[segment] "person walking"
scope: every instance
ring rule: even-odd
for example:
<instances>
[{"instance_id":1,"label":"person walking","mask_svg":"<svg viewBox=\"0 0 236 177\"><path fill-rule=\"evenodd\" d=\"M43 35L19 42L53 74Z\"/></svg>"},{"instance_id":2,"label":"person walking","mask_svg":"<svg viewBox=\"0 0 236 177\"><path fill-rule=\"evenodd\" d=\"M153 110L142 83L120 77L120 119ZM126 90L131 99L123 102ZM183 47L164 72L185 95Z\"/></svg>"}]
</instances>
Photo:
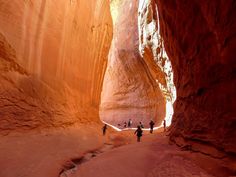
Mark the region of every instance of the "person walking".
<instances>
[{"instance_id":1,"label":"person walking","mask_svg":"<svg viewBox=\"0 0 236 177\"><path fill-rule=\"evenodd\" d=\"M129 118L128 124L128 128L130 128L132 124L132 120L130 119Z\"/></svg>"},{"instance_id":2,"label":"person walking","mask_svg":"<svg viewBox=\"0 0 236 177\"><path fill-rule=\"evenodd\" d=\"M124 128L128 127L127 126L127 122L124 122Z\"/></svg>"},{"instance_id":3,"label":"person walking","mask_svg":"<svg viewBox=\"0 0 236 177\"><path fill-rule=\"evenodd\" d=\"M140 120L139 124L140 128L144 128L144 126Z\"/></svg>"},{"instance_id":4,"label":"person walking","mask_svg":"<svg viewBox=\"0 0 236 177\"><path fill-rule=\"evenodd\" d=\"M137 128L135 132L133 133L136 134L137 138L137 142L140 142L141 138L143 132L140 126L137 126Z\"/></svg>"},{"instance_id":5,"label":"person walking","mask_svg":"<svg viewBox=\"0 0 236 177\"><path fill-rule=\"evenodd\" d=\"M107 124L105 124L102 129L103 131L103 136L105 136L107 128Z\"/></svg>"},{"instance_id":6,"label":"person walking","mask_svg":"<svg viewBox=\"0 0 236 177\"><path fill-rule=\"evenodd\" d=\"M165 118L163 122L164 132L166 131L166 122Z\"/></svg>"},{"instance_id":7,"label":"person walking","mask_svg":"<svg viewBox=\"0 0 236 177\"><path fill-rule=\"evenodd\" d=\"M153 133L154 124L155 124L153 120L151 120L149 124L150 126L150 133Z\"/></svg>"}]
</instances>

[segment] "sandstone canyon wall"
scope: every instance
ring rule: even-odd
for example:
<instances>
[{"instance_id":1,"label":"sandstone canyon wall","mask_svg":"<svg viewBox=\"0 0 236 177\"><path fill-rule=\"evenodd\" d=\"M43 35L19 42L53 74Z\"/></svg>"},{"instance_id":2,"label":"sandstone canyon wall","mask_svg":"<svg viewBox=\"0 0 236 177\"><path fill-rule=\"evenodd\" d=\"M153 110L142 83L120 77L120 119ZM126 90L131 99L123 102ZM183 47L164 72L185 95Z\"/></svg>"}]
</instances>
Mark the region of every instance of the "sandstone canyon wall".
<instances>
[{"instance_id":1,"label":"sandstone canyon wall","mask_svg":"<svg viewBox=\"0 0 236 177\"><path fill-rule=\"evenodd\" d=\"M236 81L235 77L236 69L235 55L236 47L236 3L232 0L227 1L217 0L211 1L193 0L189 1L181 0L164 0L166 1L156 0L159 9L161 32L165 42L165 47L173 65L174 75L174 81L177 91L177 99L174 107L175 111L171 128L171 139L177 142L183 137L185 141L192 140L201 144L209 144L214 146L220 150L230 153L236 153L236 111L235 102L236 94L235 89Z\"/></svg>"},{"instance_id":2,"label":"sandstone canyon wall","mask_svg":"<svg viewBox=\"0 0 236 177\"><path fill-rule=\"evenodd\" d=\"M120 123L131 118L137 122L143 120L145 124L152 118L159 124L164 119L167 101L174 102L175 98L172 80L173 75L177 93L177 97L174 107L175 111L172 123L170 135L172 140L178 143L184 139L185 143L192 140L201 144L212 145L222 151L229 153L236 153L235 136L236 138L235 87L236 83L235 76L236 26L236 3L232 0L227 1L217 0L213 1L193 0L189 1L183 0L145 0L141 1L111 0L114 31L103 88L100 111L101 119L114 124ZM112 36L112 22L109 9L110 2L103 0L40 0L36 1L26 0L13 0L11 1L1 1L0 8L0 134L6 134L16 130L29 130L40 128L63 127L77 123L98 122L98 110L103 77L106 67L107 56ZM172 66L174 73L164 67L167 65Z\"/></svg>"},{"instance_id":3,"label":"sandstone canyon wall","mask_svg":"<svg viewBox=\"0 0 236 177\"><path fill-rule=\"evenodd\" d=\"M111 11L113 22L114 31L113 38L109 55L107 68L104 81L101 99L100 114L101 119L108 123L117 126L117 124L122 124L130 119L133 121L133 126L136 126L141 120L147 128L150 119L152 119L156 122L156 126L160 125L160 124L165 117L165 111L166 99L160 89L158 84L152 74L150 68L143 57L140 55L139 48L138 12L139 1L135 0L125 1L127 0L111 0ZM164 80L163 75L158 78ZM154 61L152 57L150 60Z\"/></svg>"},{"instance_id":4,"label":"sandstone canyon wall","mask_svg":"<svg viewBox=\"0 0 236 177\"><path fill-rule=\"evenodd\" d=\"M160 28L158 8L154 1L150 0L139 0L138 17L139 41L139 50L140 54L143 58L144 63L147 65L151 75L160 89L166 101L165 110L166 108L166 116L165 114L166 126L170 126L173 114L173 104L176 98L176 89L173 80L173 71L171 62L166 52L163 39L160 33Z\"/></svg>"},{"instance_id":5,"label":"sandstone canyon wall","mask_svg":"<svg viewBox=\"0 0 236 177\"><path fill-rule=\"evenodd\" d=\"M109 7L109 1L103 0L39 0L35 1L27 0L14 0L10 1L1 1L0 6L0 111L0 133L7 134L12 131L17 130L29 130L37 128L63 127L80 122L99 122L98 110L103 77L105 71L108 51L111 42L112 34L112 24Z\"/></svg>"}]
</instances>

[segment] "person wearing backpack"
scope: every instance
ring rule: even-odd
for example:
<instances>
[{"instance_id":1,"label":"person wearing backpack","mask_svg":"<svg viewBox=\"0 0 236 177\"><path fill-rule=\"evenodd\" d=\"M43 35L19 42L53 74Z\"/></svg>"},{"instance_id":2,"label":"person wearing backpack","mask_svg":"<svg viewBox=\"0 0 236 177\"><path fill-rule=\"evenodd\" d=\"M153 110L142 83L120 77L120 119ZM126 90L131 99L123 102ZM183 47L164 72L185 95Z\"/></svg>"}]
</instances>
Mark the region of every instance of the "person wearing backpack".
<instances>
[{"instance_id":1,"label":"person wearing backpack","mask_svg":"<svg viewBox=\"0 0 236 177\"><path fill-rule=\"evenodd\" d=\"M137 128L135 132L133 133L136 134L137 138L137 142L140 142L141 138L143 132L140 126L137 126Z\"/></svg>"}]
</instances>

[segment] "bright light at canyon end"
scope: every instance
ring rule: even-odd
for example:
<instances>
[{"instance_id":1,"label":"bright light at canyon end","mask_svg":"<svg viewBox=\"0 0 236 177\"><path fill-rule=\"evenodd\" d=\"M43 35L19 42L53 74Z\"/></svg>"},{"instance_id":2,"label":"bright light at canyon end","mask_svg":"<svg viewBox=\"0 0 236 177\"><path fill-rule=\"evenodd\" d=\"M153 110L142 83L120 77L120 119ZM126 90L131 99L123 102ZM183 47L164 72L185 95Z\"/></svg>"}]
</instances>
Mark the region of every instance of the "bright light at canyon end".
<instances>
[{"instance_id":1,"label":"bright light at canyon end","mask_svg":"<svg viewBox=\"0 0 236 177\"><path fill-rule=\"evenodd\" d=\"M165 73L165 84L161 83L158 76L155 78L162 92L166 99L166 114L165 118L167 126L171 125L171 120L174 112L173 105L176 99L176 89L173 80L173 72L170 60L165 50L163 38L161 37L160 30L159 18L158 9L157 5L151 4L151 0L139 0L139 16L138 20L139 34L139 50L141 55L144 56L147 49L151 50L154 60L157 66L155 66L160 68L161 72Z\"/></svg>"},{"instance_id":2,"label":"bright light at canyon end","mask_svg":"<svg viewBox=\"0 0 236 177\"><path fill-rule=\"evenodd\" d=\"M156 5L152 5L150 0L143 0L135 2L119 1L113 0L110 5L110 9L113 21L113 38L108 58L108 62L104 78L103 87L101 96L100 113L101 120L118 128L130 119L133 121L135 127L140 121L148 128L150 120L153 119L156 127L160 127L164 118L166 121L166 125L170 126L173 113L173 104L176 98L176 90L173 81L173 73L171 64L164 47L164 43L160 33L160 27L159 22L158 9Z\"/></svg>"}]
</instances>

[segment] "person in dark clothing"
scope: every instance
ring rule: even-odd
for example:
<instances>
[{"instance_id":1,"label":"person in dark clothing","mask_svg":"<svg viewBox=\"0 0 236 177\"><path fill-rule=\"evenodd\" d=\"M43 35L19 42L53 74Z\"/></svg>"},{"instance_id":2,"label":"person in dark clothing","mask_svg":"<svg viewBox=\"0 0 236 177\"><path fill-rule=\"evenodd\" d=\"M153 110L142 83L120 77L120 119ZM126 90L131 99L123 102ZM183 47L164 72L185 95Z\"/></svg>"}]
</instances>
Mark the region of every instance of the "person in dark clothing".
<instances>
[{"instance_id":1,"label":"person in dark clothing","mask_svg":"<svg viewBox=\"0 0 236 177\"><path fill-rule=\"evenodd\" d=\"M139 124L140 128L144 128L144 124L143 126L142 122L139 122Z\"/></svg>"},{"instance_id":2,"label":"person in dark clothing","mask_svg":"<svg viewBox=\"0 0 236 177\"><path fill-rule=\"evenodd\" d=\"M154 124L155 124L153 120L151 120L149 124L150 126L150 133L153 133Z\"/></svg>"},{"instance_id":3,"label":"person in dark clothing","mask_svg":"<svg viewBox=\"0 0 236 177\"><path fill-rule=\"evenodd\" d=\"M132 121L133 120L129 119L128 124L128 128L130 128L132 123Z\"/></svg>"},{"instance_id":4,"label":"person in dark clothing","mask_svg":"<svg viewBox=\"0 0 236 177\"><path fill-rule=\"evenodd\" d=\"M128 127L127 126L127 123L125 121L124 123L124 128Z\"/></svg>"},{"instance_id":5,"label":"person in dark clothing","mask_svg":"<svg viewBox=\"0 0 236 177\"><path fill-rule=\"evenodd\" d=\"M137 142L140 142L141 138L143 132L140 126L137 126L137 128L135 132L133 133L136 134L137 138Z\"/></svg>"},{"instance_id":6,"label":"person in dark clothing","mask_svg":"<svg viewBox=\"0 0 236 177\"><path fill-rule=\"evenodd\" d=\"M166 131L166 122L165 118L163 122L164 132Z\"/></svg>"},{"instance_id":7,"label":"person in dark clothing","mask_svg":"<svg viewBox=\"0 0 236 177\"><path fill-rule=\"evenodd\" d=\"M103 131L103 135L107 134L106 133L107 128L107 124L105 124L102 129Z\"/></svg>"}]
</instances>

